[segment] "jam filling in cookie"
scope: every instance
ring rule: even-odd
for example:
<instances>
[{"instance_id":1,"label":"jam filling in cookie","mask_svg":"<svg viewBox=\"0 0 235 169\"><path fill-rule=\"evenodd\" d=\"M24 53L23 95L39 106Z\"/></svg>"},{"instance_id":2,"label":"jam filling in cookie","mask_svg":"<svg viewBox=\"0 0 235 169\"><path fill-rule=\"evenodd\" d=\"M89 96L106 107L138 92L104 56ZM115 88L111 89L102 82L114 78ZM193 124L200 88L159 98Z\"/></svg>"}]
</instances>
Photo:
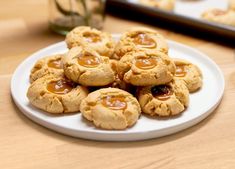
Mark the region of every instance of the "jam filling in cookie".
<instances>
[{"instance_id":1,"label":"jam filling in cookie","mask_svg":"<svg viewBox=\"0 0 235 169\"><path fill-rule=\"evenodd\" d=\"M58 59L56 60L50 60L48 63L48 67L54 68L57 69L62 69L63 68L63 64L61 60L62 59Z\"/></svg>"},{"instance_id":2,"label":"jam filling in cookie","mask_svg":"<svg viewBox=\"0 0 235 169\"><path fill-rule=\"evenodd\" d=\"M170 86L166 85L158 85L160 86L155 86L151 88L151 92L153 96L159 100L164 101L170 98L173 93L173 92Z\"/></svg>"},{"instance_id":3,"label":"jam filling in cookie","mask_svg":"<svg viewBox=\"0 0 235 169\"><path fill-rule=\"evenodd\" d=\"M85 33L84 32L83 36L87 42L92 43L96 43L101 41L101 37L98 35L94 33L87 33L89 32Z\"/></svg>"},{"instance_id":4,"label":"jam filling in cookie","mask_svg":"<svg viewBox=\"0 0 235 169\"><path fill-rule=\"evenodd\" d=\"M66 94L70 92L75 86L75 84L74 83L69 81L70 80L63 79L61 79L57 81L52 81L47 84L47 90L53 93L58 94Z\"/></svg>"},{"instance_id":5,"label":"jam filling in cookie","mask_svg":"<svg viewBox=\"0 0 235 169\"><path fill-rule=\"evenodd\" d=\"M156 46L156 42L151 38L147 35L143 33L140 33L135 35L131 38L133 38L133 42L137 45L141 47L148 48L155 48Z\"/></svg>"},{"instance_id":6,"label":"jam filling in cookie","mask_svg":"<svg viewBox=\"0 0 235 169\"><path fill-rule=\"evenodd\" d=\"M102 105L111 109L116 110L122 110L126 109L127 105L126 100L125 102L125 97L123 96L107 96L101 99L103 100L101 101Z\"/></svg>"},{"instance_id":7,"label":"jam filling in cookie","mask_svg":"<svg viewBox=\"0 0 235 169\"><path fill-rule=\"evenodd\" d=\"M137 67L141 69L150 69L154 68L157 64L157 62L155 58L149 58L139 57L141 58L137 58L135 63L136 67Z\"/></svg>"},{"instance_id":8,"label":"jam filling in cookie","mask_svg":"<svg viewBox=\"0 0 235 169\"><path fill-rule=\"evenodd\" d=\"M178 77L184 77L186 74L187 73L185 69L185 65L176 65L176 69L175 76Z\"/></svg>"},{"instance_id":9,"label":"jam filling in cookie","mask_svg":"<svg viewBox=\"0 0 235 169\"><path fill-rule=\"evenodd\" d=\"M98 57L91 55L93 54L86 53L84 54L83 54L79 56L78 57L78 61L79 65L86 67L91 68L97 67L100 63L100 59Z\"/></svg>"}]
</instances>

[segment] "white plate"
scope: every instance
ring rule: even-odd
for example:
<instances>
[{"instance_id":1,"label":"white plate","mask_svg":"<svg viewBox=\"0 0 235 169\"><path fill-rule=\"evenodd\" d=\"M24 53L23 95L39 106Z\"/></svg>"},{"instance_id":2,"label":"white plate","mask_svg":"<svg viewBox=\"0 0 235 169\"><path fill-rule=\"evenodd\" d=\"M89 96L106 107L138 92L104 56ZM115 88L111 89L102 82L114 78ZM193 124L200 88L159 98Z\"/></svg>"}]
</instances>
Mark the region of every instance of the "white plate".
<instances>
[{"instance_id":1,"label":"white plate","mask_svg":"<svg viewBox=\"0 0 235 169\"><path fill-rule=\"evenodd\" d=\"M62 53L68 51L64 42L56 43L37 52L29 57L18 66L13 75L11 82L11 91L13 99L20 110L33 121L53 130L71 136L95 140L114 141L120 141L141 140L160 137L174 133L194 125L208 116L218 105L222 97L224 90L224 78L219 68L213 61L203 54L187 46L168 40L170 48L169 55L172 57L176 57L186 59L199 66L203 74L203 86L201 90L190 95L190 104L186 111L180 116L176 118L165 119L149 118L143 115L133 127L125 130L117 131L111 131L98 129L84 120L80 113L71 115L63 115L57 116L44 113L40 110L31 106L26 96L27 89L29 86L29 76L31 68L37 60L51 54ZM119 38L119 35L114 36L115 40Z\"/></svg>"}]
</instances>

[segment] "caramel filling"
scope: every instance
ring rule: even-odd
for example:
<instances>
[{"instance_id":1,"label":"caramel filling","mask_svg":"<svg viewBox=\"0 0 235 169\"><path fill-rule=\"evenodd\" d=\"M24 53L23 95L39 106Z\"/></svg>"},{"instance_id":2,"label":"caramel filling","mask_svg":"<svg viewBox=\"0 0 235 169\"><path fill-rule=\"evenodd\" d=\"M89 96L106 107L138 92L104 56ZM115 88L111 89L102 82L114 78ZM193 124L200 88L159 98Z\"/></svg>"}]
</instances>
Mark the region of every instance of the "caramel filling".
<instances>
[{"instance_id":1,"label":"caramel filling","mask_svg":"<svg viewBox=\"0 0 235 169\"><path fill-rule=\"evenodd\" d=\"M180 66L176 66L176 70L175 75L177 77L184 77L185 76L187 72L186 73L185 66L183 65L178 65Z\"/></svg>"},{"instance_id":2,"label":"caramel filling","mask_svg":"<svg viewBox=\"0 0 235 169\"><path fill-rule=\"evenodd\" d=\"M111 109L116 110L124 110L127 106L127 102L126 104L125 97L123 96L108 96L103 98L102 99L102 105Z\"/></svg>"},{"instance_id":3,"label":"caramel filling","mask_svg":"<svg viewBox=\"0 0 235 169\"><path fill-rule=\"evenodd\" d=\"M97 57L90 54L83 54L85 55L78 56L78 61L79 65L90 68L97 67L100 63L100 59Z\"/></svg>"},{"instance_id":4,"label":"caramel filling","mask_svg":"<svg viewBox=\"0 0 235 169\"><path fill-rule=\"evenodd\" d=\"M70 92L74 87L75 85L71 82L67 80L63 79L56 81L52 81L47 84L47 90L53 93L58 94L66 94Z\"/></svg>"},{"instance_id":5,"label":"caramel filling","mask_svg":"<svg viewBox=\"0 0 235 169\"><path fill-rule=\"evenodd\" d=\"M173 92L170 86L164 85L158 85L160 86L155 86L152 88L151 89L152 95L159 100L165 101L166 100L170 98L173 93Z\"/></svg>"},{"instance_id":6,"label":"caramel filling","mask_svg":"<svg viewBox=\"0 0 235 169\"><path fill-rule=\"evenodd\" d=\"M54 68L57 69L62 69L63 68L63 64L61 60L62 59L58 59L56 60L50 60L48 63L48 67Z\"/></svg>"},{"instance_id":7,"label":"caramel filling","mask_svg":"<svg viewBox=\"0 0 235 169\"><path fill-rule=\"evenodd\" d=\"M147 35L143 33L140 33L132 37L133 38L133 42L137 45L141 47L148 48L155 48L156 46L156 42L151 38Z\"/></svg>"},{"instance_id":8,"label":"caramel filling","mask_svg":"<svg viewBox=\"0 0 235 169\"><path fill-rule=\"evenodd\" d=\"M96 43L101 41L101 37L98 35L94 33L87 33L83 35L83 36L87 42L92 43Z\"/></svg>"},{"instance_id":9,"label":"caramel filling","mask_svg":"<svg viewBox=\"0 0 235 169\"><path fill-rule=\"evenodd\" d=\"M150 69L154 68L157 64L157 63L156 59L152 58L137 58L135 63L136 67L140 68L141 69Z\"/></svg>"}]
</instances>

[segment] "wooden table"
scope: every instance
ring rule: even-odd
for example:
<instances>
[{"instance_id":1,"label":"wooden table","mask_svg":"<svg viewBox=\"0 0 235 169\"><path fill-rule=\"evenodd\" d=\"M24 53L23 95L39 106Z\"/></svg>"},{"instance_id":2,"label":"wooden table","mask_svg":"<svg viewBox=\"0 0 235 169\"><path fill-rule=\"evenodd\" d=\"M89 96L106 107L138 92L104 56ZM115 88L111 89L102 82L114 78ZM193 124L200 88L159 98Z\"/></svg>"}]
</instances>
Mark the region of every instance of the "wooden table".
<instances>
[{"instance_id":1,"label":"wooden table","mask_svg":"<svg viewBox=\"0 0 235 169\"><path fill-rule=\"evenodd\" d=\"M17 109L12 100L10 94L10 82L12 74L17 65L31 54L39 49L56 42L63 41L64 37L50 32L48 29L47 16L47 0L38 1L26 0L0 1L0 54L0 81L1 85L0 92L0 169L29 169L34 168L51 169L56 168L71 169L76 168L87 169L117 169L121 168L140 169L144 168L179 169L235 169L235 106L234 102L235 96L235 56L233 48L208 41L194 38L154 27L169 39L175 40L193 47L205 53L219 65L223 72L226 80L226 90L222 101L220 105L212 115L197 125L181 132L173 135L161 138L138 142L98 142L74 138L53 132L33 122L27 118ZM105 23L105 30L113 33L120 32L131 26L148 26L141 23L130 21L108 16Z\"/></svg>"}]
</instances>

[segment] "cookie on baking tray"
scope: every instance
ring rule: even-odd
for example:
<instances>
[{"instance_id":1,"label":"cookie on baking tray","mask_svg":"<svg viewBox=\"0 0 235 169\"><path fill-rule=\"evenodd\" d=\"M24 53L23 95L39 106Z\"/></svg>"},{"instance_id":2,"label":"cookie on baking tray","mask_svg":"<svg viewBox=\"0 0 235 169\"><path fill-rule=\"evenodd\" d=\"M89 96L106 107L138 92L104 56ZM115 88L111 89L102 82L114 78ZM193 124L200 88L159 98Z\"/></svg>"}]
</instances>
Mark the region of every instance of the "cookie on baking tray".
<instances>
[{"instance_id":1,"label":"cookie on baking tray","mask_svg":"<svg viewBox=\"0 0 235 169\"><path fill-rule=\"evenodd\" d=\"M82 101L80 110L83 116L84 117L88 120L94 123L94 125L100 128L107 129L124 129L133 125L136 123L140 115L141 111L140 106L137 100L137 99L127 92L120 89L114 88L102 88L104 89L97 90L91 93Z\"/></svg>"},{"instance_id":2,"label":"cookie on baking tray","mask_svg":"<svg viewBox=\"0 0 235 169\"><path fill-rule=\"evenodd\" d=\"M175 79L174 80L168 83L163 85L153 86L149 86L140 88L138 92L138 100L140 104L143 113L150 114L148 115L155 116L170 116L177 115L184 111L187 106L188 106L189 102L189 92L184 82L184 81L179 80Z\"/></svg>"},{"instance_id":3,"label":"cookie on baking tray","mask_svg":"<svg viewBox=\"0 0 235 169\"><path fill-rule=\"evenodd\" d=\"M202 18L206 20L222 24L233 26L235 26L235 11L233 10L227 10L227 11L220 9L210 9L206 11L202 14Z\"/></svg>"},{"instance_id":4,"label":"cookie on baking tray","mask_svg":"<svg viewBox=\"0 0 235 169\"><path fill-rule=\"evenodd\" d=\"M156 31L152 29L141 27L135 27L130 29L122 35L120 39L115 48L115 51L113 57L114 59L118 59L118 60L127 53L131 51L135 51L139 49L145 50L147 49L148 50L152 49L157 50L161 52L166 53L168 52L168 46L166 41L162 35L161 35Z\"/></svg>"},{"instance_id":5,"label":"cookie on baking tray","mask_svg":"<svg viewBox=\"0 0 235 169\"><path fill-rule=\"evenodd\" d=\"M59 75L63 75L64 71L63 70L63 64L61 60L61 59L63 56L62 54L59 54L55 55L49 56L38 60L35 64L31 70L30 77L30 81L31 83L40 78L46 75L51 74Z\"/></svg>"},{"instance_id":6,"label":"cookie on baking tray","mask_svg":"<svg viewBox=\"0 0 235 169\"><path fill-rule=\"evenodd\" d=\"M102 56L104 56L111 57L114 51L114 47L115 45L114 41L111 36L111 34L104 32L102 32L94 28L92 28L85 26L81 26L73 29L72 31L67 34L66 38L65 42L66 41L68 48L71 48L77 46L81 46L85 47L89 46L89 47L97 52Z\"/></svg>"},{"instance_id":7,"label":"cookie on baking tray","mask_svg":"<svg viewBox=\"0 0 235 169\"><path fill-rule=\"evenodd\" d=\"M175 2L175 0L139 0L140 3L144 5L150 6L151 7L155 7L161 9L170 11L174 10Z\"/></svg>"},{"instance_id":8,"label":"cookie on baking tray","mask_svg":"<svg viewBox=\"0 0 235 169\"><path fill-rule=\"evenodd\" d=\"M146 51L130 52L123 56L119 62L118 63L117 69L120 77L127 83L129 83L136 86L141 86L156 85L163 84L167 83L171 81L174 75L175 71L175 66L173 62L167 55L156 50L144 50Z\"/></svg>"},{"instance_id":9,"label":"cookie on baking tray","mask_svg":"<svg viewBox=\"0 0 235 169\"><path fill-rule=\"evenodd\" d=\"M67 78L77 83L81 84L85 86L104 86L109 84L113 82L115 78L115 74L111 67L111 64L109 58L100 56L98 53L90 48L76 47L72 47L67 54L63 59L64 67L64 71Z\"/></svg>"},{"instance_id":10,"label":"cookie on baking tray","mask_svg":"<svg viewBox=\"0 0 235 169\"><path fill-rule=\"evenodd\" d=\"M174 59L174 62L176 66L176 69L175 78L179 79L184 81L189 91L190 92L194 92L201 88L202 84L202 74L199 68L195 65L185 60L181 59Z\"/></svg>"},{"instance_id":11,"label":"cookie on baking tray","mask_svg":"<svg viewBox=\"0 0 235 169\"><path fill-rule=\"evenodd\" d=\"M229 0L229 8L230 10L234 10L235 12L235 0Z\"/></svg>"},{"instance_id":12,"label":"cookie on baking tray","mask_svg":"<svg viewBox=\"0 0 235 169\"><path fill-rule=\"evenodd\" d=\"M33 82L29 87L27 92L27 96L31 104L36 107L47 112L57 114L66 113L77 112L80 110L80 106L81 102L88 94L88 90L84 87L78 85L72 82L63 76L52 75L49 75L42 77Z\"/></svg>"}]
</instances>

